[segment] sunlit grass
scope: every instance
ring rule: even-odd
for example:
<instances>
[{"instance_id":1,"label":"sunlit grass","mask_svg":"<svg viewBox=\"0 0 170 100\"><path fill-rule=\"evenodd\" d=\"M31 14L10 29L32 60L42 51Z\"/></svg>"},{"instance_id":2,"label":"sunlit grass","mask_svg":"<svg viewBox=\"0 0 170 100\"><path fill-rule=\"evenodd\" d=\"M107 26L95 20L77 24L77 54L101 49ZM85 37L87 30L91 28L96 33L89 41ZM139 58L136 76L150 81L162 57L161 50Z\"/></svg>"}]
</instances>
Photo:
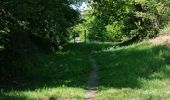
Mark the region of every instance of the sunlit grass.
<instances>
[{"instance_id":1,"label":"sunlit grass","mask_svg":"<svg viewBox=\"0 0 170 100\"><path fill-rule=\"evenodd\" d=\"M96 52L93 54L97 61L100 68L99 73L99 85L97 93L97 100L169 100L170 98L170 60L169 62L170 54L169 50L166 46L162 45L158 45L158 46L151 45L145 42L140 43L132 45L131 46L123 47L115 49L115 47L106 48L106 49Z\"/></svg>"},{"instance_id":2,"label":"sunlit grass","mask_svg":"<svg viewBox=\"0 0 170 100\"><path fill-rule=\"evenodd\" d=\"M7 100L37 100L80 100L84 98L86 84L88 80L89 74L91 71L91 67L88 59L88 55L85 49L86 47L80 44L74 45L76 44L69 44L69 46L67 46L61 51L55 52L57 53L47 54L38 54L37 60L33 62L29 63L27 63L28 68L32 68L27 71L22 77L26 79L22 80L26 82L22 83L19 84L24 84L24 86L16 88L15 86L11 88L15 88L13 89L2 89L0 92L0 100L2 99ZM30 67L30 66L34 66L35 67Z\"/></svg>"},{"instance_id":3,"label":"sunlit grass","mask_svg":"<svg viewBox=\"0 0 170 100\"><path fill-rule=\"evenodd\" d=\"M97 96L97 100L169 100L169 94L168 94L165 92L163 92L168 90L166 88L156 89L138 89L124 88L120 89L110 88L108 89L103 90L99 92L98 92Z\"/></svg>"},{"instance_id":4,"label":"sunlit grass","mask_svg":"<svg viewBox=\"0 0 170 100\"><path fill-rule=\"evenodd\" d=\"M146 42L139 43L124 47L115 46L114 44L110 43L97 43L93 43L81 44L74 45L74 44L69 45L62 51L58 52L54 55L55 54L49 54L45 56L40 56L37 65L38 67L34 69L30 76L28 74L27 79L31 80L27 86L23 89L15 89L7 91L2 89L1 92L0 99L11 100L59 100L82 100L84 99L86 83L87 83L88 77L91 71L91 66L88 59L88 54L91 54L98 64L99 70L98 74L99 74L98 84L97 91L96 100L169 100L170 98L170 51L167 44L165 45L152 45Z\"/></svg>"},{"instance_id":5,"label":"sunlit grass","mask_svg":"<svg viewBox=\"0 0 170 100\"><path fill-rule=\"evenodd\" d=\"M79 100L83 99L85 91L84 89L80 88L75 88L63 87L51 88L45 87L47 88L37 89L33 91L32 90L20 91L13 91L13 90L8 93L5 94L5 95L7 98L4 97L4 99L18 100L18 99L27 100ZM3 99L2 97L1 99Z\"/></svg>"}]
</instances>

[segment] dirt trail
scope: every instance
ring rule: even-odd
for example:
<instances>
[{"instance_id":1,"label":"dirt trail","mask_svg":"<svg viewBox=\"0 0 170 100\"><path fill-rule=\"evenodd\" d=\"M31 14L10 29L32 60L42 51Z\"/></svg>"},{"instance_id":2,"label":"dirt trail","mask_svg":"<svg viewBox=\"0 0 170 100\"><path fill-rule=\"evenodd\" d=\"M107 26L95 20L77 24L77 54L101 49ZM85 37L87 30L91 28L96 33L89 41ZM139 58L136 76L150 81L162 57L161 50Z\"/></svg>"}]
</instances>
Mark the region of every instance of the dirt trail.
<instances>
[{"instance_id":1,"label":"dirt trail","mask_svg":"<svg viewBox=\"0 0 170 100\"><path fill-rule=\"evenodd\" d=\"M92 67L92 71L90 75L89 80L87 83L87 88L85 96L85 100L94 100L96 95L97 82L98 76L97 74L98 70L98 66L95 60L89 55L89 59L91 63Z\"/></svg>"},{"instance_id":2,"label":"dirt trail","mask_svg":"<svg viewBox=\"0 0 170 100\"><path fill-rule=\"evenodd\" d=\"M170 35L162 35L164 36L159 36L153 39L150 39L149 42L155 45L164 44L170 44Z\"/></svg>"}]
</instances>

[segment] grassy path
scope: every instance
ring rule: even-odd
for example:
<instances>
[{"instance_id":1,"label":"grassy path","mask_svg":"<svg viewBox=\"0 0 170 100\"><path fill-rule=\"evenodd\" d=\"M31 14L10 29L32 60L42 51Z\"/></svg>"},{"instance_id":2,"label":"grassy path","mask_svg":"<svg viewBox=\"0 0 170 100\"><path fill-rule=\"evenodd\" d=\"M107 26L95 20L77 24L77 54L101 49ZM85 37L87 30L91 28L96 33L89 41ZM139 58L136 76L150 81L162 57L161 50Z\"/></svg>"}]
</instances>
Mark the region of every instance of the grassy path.
<instances>
[{"instance_id":1,"label":"grassy path","mask_svg":"<svg viewBox=\"0 0 170 100\"><path fill-rule=\"evenodd\" d=\"M24 88L5 90L7 89L1 89L0 94L0 99L5 100L85 100L83 99L92 100L170 100L170 54L169 45L160 44L158 45L152 45L146 42L124 47L116 47L112 44L99 43L79 44L71 44L67 46L64 50L55 54L45 55L39 55L39 58L32 72L26 72L25 76L28 81Z\"/></svg>"},{"instance_id":2,"label":"grassy path","mask_svg":"<svg viewBox=\"0 0 170 100\"><path fill-rule=\"evenodd\" d=\"M98 65L97 65L95 60L90 56L92 55L89 55L89 59L91 63L92 67L92 71L90 75L89 80L87 84L87 88L86 92L85 97L86 100L94 100L96 95L97 84L98 74L97 75L98 69Z\"/></svg>"}]
</instances>

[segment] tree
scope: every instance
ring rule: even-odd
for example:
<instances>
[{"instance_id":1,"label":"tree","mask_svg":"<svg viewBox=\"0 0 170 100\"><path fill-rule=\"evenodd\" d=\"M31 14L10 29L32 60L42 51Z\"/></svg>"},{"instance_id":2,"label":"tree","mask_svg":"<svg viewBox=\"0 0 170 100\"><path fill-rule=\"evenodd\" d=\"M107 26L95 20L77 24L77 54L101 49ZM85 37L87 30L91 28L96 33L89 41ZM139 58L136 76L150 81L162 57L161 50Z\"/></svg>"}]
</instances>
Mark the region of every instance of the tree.
<instances>
[{"instance_id":1,"label":"tree","mask_svg":"<svg viewBox=\"0 0 170 100\"><path fill-rule=\"evenodd\" d=\"M120 26L120 29L117 31L121 31L121 36L119 37L122 38L122 36L134 40L135 37L137 41L138 40L142 40L143 38L152 37L156 36L157 35L160 28L164 26L169 20L169 16L170 6L169 8L170 1L164 0L93 0L93 1L92 5L94 10L94 14L98 19L102 20L103 24L107 26L108 25L116 26ZM124 38L123 41L125 41ZM119 33L120 33L120 32L116 32Z\"/></svg>"},{"instance_id":2,"label":"tree","mask_svg":"<svg viewBox=\"0 0 170 100\"><path fill-rule=\"evenodd\" d=\"M0 68L0 72L9 76L15 76L17 72L18 73L25 71L27 68L22 66L25 62L30 57L34 58L34 55L33 55L35 51L33 50L34 46L35 45L47 50L47 51L52 50L50 49L56 50L62 45L67 42L67 37L68 39L69 35L67 31L71 26L73 26L79 22L79 12L75 10L70 6L72 3L76 3L75 0L1 0L0 3L0 46L4 46L5 50L6 53L3 53L3 62L6 62L3 67Z\"/></svg>"}]
</instances>

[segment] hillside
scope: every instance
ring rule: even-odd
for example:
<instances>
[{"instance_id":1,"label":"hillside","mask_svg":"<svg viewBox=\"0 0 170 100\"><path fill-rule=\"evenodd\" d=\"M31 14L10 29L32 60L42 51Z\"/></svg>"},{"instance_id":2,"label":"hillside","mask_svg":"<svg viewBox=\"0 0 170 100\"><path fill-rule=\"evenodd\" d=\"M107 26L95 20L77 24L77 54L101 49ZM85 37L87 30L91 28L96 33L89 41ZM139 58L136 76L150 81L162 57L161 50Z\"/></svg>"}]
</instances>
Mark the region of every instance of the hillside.
<instances>
[{"instance_id":1,"label":"hillside","mask_svg":"<svg viewBox=\"0 0 170 100\"><path fill-rule=\"evenodd\" d=\"M119 99L130 100L134 99L145 100L153 100L157 99L170 100L170 73L170 64L169 60L170 56L170 50L168 45L169 41L169 36L160 36L153 39L136 44L128 46L122 47L116 47L111 43L98 43L76 44L70 44L65 47L65 50L59 52L54 55L48 54L45 56L40 56L39 61L33 70L36 70L26 77L28 77L30 81L21 88L21 87L6 90L5 88L1 90L0 99L8 100L10 99L31 100L50 100L52 99L57 100L61 100L65 99L70 100L81 100L87 97L88 94L92 95L93 99L100 100L112 100ZM96 70L95 75L99 76L95 82L95 90L92 91L92 93L88 91L88 88L86 88L89 78L90 77L90 81L93 81L93 77L90 76L91 71L93 72L93 66L96 66L98 70ZM92 62L88 57L89 54L94 59ZM89 64L94 63L95 59L95 64Z\"/></svg>"}]
</instances>

